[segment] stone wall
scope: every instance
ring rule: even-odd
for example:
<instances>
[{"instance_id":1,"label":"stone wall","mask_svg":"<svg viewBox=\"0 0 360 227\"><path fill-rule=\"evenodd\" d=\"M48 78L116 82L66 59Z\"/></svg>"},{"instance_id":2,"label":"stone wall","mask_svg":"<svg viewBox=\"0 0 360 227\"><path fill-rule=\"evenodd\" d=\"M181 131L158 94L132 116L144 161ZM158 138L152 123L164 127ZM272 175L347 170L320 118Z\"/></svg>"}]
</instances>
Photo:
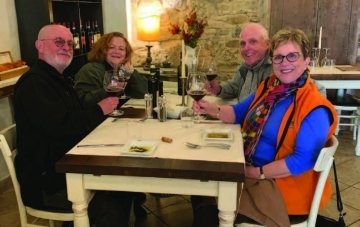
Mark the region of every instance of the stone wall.
<instances>
[{"instance_id":1,"label":"stone wall","mask_svg":"<svg viewBox=\"0 0 360 227\"><path fill-rule=\"evenodd\" d=\"M179 64L181 45L181 41L179 37L171 34L169 30L170 24L181 24L187 14L191 9L195 9L199 18L207 18L208 25L197 46L197 50L199 58L199 65L208 64L213 58L217 65L217 69L222 80L231 78L238 66L242 61L239 51L239 46L238 37L243 25L249 22L257 22L261 23L267 28L269 28L269 0L180 0L171 2L179 2L175 8L166 8L161 16L161 36L159 42L151 43L153 45L152 52L153 63L160 64L165 60L166 55L174 68ZM134 54L133 65L142 65L146 57L146 43L139 41L133 41ZM134 15L137 8L133 7ZM138 1L133 0L134 3Z\"/></svg>"}]
</instances>

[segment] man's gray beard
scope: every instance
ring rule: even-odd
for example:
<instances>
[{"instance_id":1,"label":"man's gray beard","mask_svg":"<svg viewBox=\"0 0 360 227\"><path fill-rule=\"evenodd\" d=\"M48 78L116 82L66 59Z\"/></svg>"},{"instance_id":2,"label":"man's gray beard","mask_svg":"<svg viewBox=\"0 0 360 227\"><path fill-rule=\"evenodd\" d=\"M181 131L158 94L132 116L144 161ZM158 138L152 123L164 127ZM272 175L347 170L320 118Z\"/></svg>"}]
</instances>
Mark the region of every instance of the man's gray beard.
<instances>
[{"instance_id":1,"label":"man's gray beard","mask_svg":"<svg viewBox=\"0 0 360 227\"><path fill-rule=\"evenodd\" d=\"M54 58L53 64L58 68L61 68L66 69L70 64L72 60L72 58L71 58L67 61L66 62L62 61L59 60L58 56L55 56L55 60Z\"/></svg>"}]
</instances>

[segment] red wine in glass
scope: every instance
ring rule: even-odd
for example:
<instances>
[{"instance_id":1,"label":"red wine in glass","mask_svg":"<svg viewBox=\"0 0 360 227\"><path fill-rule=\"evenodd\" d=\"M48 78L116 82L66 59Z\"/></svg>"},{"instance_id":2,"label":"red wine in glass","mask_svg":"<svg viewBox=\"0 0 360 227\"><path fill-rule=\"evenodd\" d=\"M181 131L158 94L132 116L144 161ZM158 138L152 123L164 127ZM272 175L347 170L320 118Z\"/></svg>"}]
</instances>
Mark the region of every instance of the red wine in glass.
<instances>
[{"instance_id":1,"label":"red wine in glass","mask_svg":"<svg viewBox=\"0 0 360 227\"><path fill-rule=\"evenodd\" d=\"M110 96L117 97L121 97L122 93L123 95L123 90L108 88L105 89L108 95Z\"/></svg>"},{"instance_id":2,"label":"red wine in glass","mask_svg":"<svg viewBox=\"0 0 360 227\"><path fill-rule=\"evenodd\" d=\"M198 101L202 99L206 94L206 92L202 90L192 90L194 91L190 91L188 94L196 101Z\"/></svg>"},{"instance_id":3,"label":"red wine in glass","mask_svg":"<svg viewBox=\"0 0 360 227\"><path fill-rule=\"evenodd\" d=\"M209 66L209 67L206 73L206 77L208 81L212 81L213 80L217 77L217 73L216 66L214 62L212 62Z\"/></svg>"},{"instance_id":4,"label":"red wine in glass","mask_svg":"<svg viewBox=\"0 0 360 227\"><path fill-rule=\"evenodd\" d=\"M208 81L210 81L214 80L217 76L218 75L214 72L207 72L206 75Z\"/></svg>"}]
</instances>

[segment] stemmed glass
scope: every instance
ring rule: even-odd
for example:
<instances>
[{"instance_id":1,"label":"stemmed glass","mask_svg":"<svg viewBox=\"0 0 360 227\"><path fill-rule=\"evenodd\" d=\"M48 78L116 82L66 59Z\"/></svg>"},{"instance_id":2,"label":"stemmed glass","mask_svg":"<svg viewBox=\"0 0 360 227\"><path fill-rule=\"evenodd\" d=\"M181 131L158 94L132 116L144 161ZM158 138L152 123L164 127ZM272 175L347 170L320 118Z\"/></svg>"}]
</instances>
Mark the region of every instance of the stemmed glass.
<instances>
[{"instance_id":1,"label":"stemmed glass","mask_svg":"<svg viewBox=\"0 0 360 227\"><path fill-rule=\"evenodd\" d=\"M328 57L328 52L330 48L323 48L325 52L324 58L322 59L321 64L322 67L329 67L331 66L331 62L329 58Z\"/></svg>"},{"instance_id":2,"label":"stemmed glass","mask_svg":"<svg viewBox=\"0 0 360 227\"><path fill-rule=\"evenodd\" d=\"M121 67L120 68L106 71L104 77L103 84L105 91L111 96L115 96L120 98L119 103L116 109L110 114L109 115L114 117L118 117L124 115L124 111L120 110L119 108L131 98L125 95L125 89L128 81L130 77L130 75L126 70Z\"/></svg>"},{"instance_id":3,"label":"stemmed glass","mask_svg":"<svg viewBox=\"0 0 360 227\"><path fill-rule=\"evenodd\" d=\"M211 62L208 67L206 73L205 71L207 79L209 82L215 79L218 75L217 76L217 71L216 67L215 62Z\"/></svg>"},{"instance_id":4,"label":"stemmed glass","mask_svg":"<svg viewBox=\"0 0 360 227\"><path fill-rule=\"evenodd\" d=\"M310 64L311 67L318 67L320 66L319 62L320 63L319 61L320 57L320 49L315 47L312 50L312 56Z\"/></svg>"},{"instance_id":5,"label":"stemmed glass","mask_svg":"<svg viewBox=\"0 0 360 227\"><path fill-rule=\"evenodd\" d=\"M206 89L206 78L205 73L198 71L196 72L191 72L188 77L186 86L187 94L191 96L195 101L199 101L200 100L207 94ZM197 121L201 120L200 114L198 111L196 114L195 121Z\"/></svg>"}]
</instances>

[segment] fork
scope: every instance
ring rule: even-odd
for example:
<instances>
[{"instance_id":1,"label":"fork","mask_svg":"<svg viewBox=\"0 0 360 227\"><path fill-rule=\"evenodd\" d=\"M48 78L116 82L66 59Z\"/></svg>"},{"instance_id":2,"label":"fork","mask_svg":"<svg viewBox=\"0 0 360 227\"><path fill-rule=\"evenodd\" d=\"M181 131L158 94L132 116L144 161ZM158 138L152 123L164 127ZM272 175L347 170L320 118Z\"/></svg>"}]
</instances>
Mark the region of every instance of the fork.
<instances>
[{"instance_id":1,"label":"fork","mask_svg":"<svg viewBox=\"0 0 360 227\"><path fill-rule=\"evenodd\" d=\"M192 149L198 149L202 147L213 147L223 149L228 149L226 150L230 149L231 145L222 143L210 143L201 145L188 142L186 142L186 146Z\"/></svg>"}]
</instances>

